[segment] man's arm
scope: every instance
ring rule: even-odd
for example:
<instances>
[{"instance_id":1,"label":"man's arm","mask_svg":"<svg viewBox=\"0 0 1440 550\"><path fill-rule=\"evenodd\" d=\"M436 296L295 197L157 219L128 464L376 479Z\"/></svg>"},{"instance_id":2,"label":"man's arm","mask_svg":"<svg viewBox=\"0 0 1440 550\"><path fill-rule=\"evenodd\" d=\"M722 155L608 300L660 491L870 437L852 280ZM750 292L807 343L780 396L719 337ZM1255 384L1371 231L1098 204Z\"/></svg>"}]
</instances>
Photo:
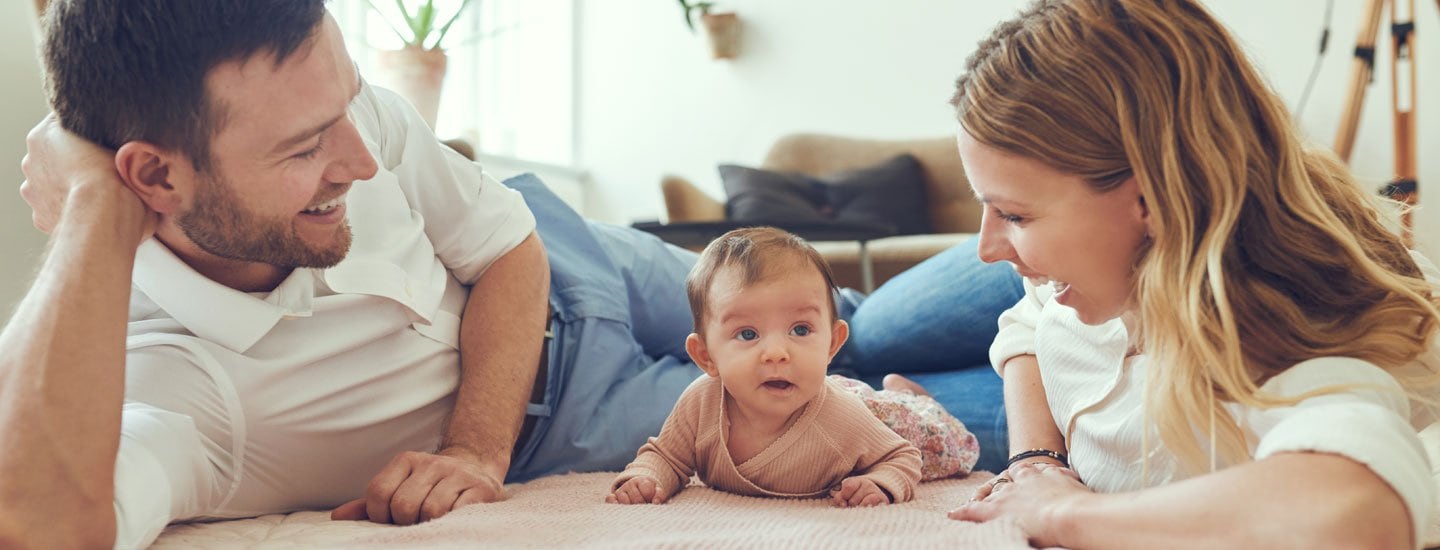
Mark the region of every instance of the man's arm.
<instances>
[{"instance_id":1,"label":"man's arm","mask_svg":"<svg viewBox=\"0 0 1440 550\"><path fill-rule=\"evenodd\" d=\"M37 225L50 230L45 204L64 204L54 224L51 246L36 281L0 335L0 480L0 547L94 547L111 545L115 535L114 474L124 388L125 336L131 275L138 243L153 230L154 216L113 174L113 164L91 163L92 170L62 182L45 181L49 167L26 161L27 174L33 178L21 192L36 210ZM84 158L55 158L50 159L84 163ZM36 134L32 132L31 153L36 156Z\"/></svg>"},{"instance_id":2,"label":"man's arm","mask_svg":"<svg viewBox=\"0 0 1440 550\"><path fill-rule=\"evenodd\" d=\"M536 377L545 328L550 274L543 246L538 236L534 232L519 245L497 261L473 287L462 319L461 344L462 377L455 410L449 421L441 453L464 458L479 464L497 481L503 481L510 465L512 449L517 439Z\"/></svg>"},{"instance_id":3,"label":"man's arm","mask_svg":"<svg viewBox=\"0 0 1440 550\"><path fill-rule=\"evenodd\" d=\"M546 318L550 270L540 238L533 233L520 244L494 262L473 287L463 314L460 335L461 379L455 406L439 454L401 453L372 480L365 497L341 506L331 516L335 519L367 519L376 522L406 525L437 518L462 505L504 499L502 486L535 379Z\"/></svg>"}]
</instances>

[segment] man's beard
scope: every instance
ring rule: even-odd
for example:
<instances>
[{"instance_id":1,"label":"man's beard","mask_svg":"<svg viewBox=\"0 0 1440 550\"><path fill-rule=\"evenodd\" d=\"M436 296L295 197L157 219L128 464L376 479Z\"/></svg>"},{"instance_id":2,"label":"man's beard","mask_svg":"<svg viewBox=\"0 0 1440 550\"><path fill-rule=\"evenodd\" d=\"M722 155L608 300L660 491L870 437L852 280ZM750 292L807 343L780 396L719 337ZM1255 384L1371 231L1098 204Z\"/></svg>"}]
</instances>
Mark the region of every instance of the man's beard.
<instances>
[{"instance_id":1,"label":"man's beard","mask_svg":"<svg viewBox=\"0 0 1440 550\"><path fill-rule=\"evenodd\" d=\"M305 241L294 227L294 219L267 219L246 209L240 202L227 181L218 177L204 177L196 190L194 207L178 217L177 223L189 239L207 253L227 259L268 264L286 268L327 268L336 265L347 255L353 236L347 219L337 225L334 243L326 249L315 248Z\"/></svg>"}]
</instances>

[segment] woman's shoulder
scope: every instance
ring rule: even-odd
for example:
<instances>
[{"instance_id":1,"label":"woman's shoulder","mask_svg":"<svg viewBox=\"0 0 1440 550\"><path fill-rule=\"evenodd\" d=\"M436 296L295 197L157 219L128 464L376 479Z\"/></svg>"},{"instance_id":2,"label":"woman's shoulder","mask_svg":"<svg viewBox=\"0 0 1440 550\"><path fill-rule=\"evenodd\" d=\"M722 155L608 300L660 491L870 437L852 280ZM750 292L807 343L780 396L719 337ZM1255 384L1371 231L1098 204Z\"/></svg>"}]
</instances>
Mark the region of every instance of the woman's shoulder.
<instances>
[{"instance_id":1,"label":"woman's shoulder","mask_svg":"<svg viewBox=\"0 0 1440 550\"><path fill-rule=\"evenodd\" d=\"M1300 398L1312 394L1318 399L1324 399L1326 395L1339 395L1358 398L1397 409L1405 409L1408 399L1404 388L1390 372L1368 361L1352 357L1328 356L1302 361L1266 381L1261 387L1261 392L1277 397Z\"/></svg>"}]
</instances>

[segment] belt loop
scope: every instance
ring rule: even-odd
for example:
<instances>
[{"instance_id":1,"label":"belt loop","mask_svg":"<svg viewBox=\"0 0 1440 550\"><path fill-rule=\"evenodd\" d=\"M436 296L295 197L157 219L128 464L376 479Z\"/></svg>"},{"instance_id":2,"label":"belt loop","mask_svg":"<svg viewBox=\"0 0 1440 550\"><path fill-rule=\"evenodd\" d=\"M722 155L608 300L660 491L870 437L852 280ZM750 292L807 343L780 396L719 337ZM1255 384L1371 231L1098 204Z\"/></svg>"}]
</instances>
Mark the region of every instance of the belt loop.
<instances>
[{"instance_id":1,"label":"belt loop","mask_svg":"<svg viewBox=\"0 0 1440 550\"><path fill-rule=\"evenodd\" d=\"M554 339L554 332L553 328L556 315L556 311L553 304L547 301L547 316L545 324L544 338L547 342L544 344L548 346L548 341Z\"/></svg>"},{"instance_id":2,"label":"belt loop","mask_svg":"<svg viewBox=\"0 0 1440 550\"><path fill-rule=\"evenodd\" d=\"M532 415L536 414L538 407L546 407L547 387L549 380L549 372L551 357L551 349L554 338L555 308L547 303L547 318L538 363L536 367L536 376L532 387L530 401L527 411ZM549 414L546 410L543 414Z\"/></svg>"}]
</instances>

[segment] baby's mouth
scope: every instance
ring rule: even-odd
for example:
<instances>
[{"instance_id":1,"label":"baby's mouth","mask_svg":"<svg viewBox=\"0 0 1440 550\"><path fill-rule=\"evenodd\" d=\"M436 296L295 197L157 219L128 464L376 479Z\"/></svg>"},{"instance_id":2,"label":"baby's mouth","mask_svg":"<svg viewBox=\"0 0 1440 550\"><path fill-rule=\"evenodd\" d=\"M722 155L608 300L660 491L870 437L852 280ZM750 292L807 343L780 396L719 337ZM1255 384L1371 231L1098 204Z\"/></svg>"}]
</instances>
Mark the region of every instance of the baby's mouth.
<instances>
[{"instance_id":1,"label":"baby's mouth","mask_svg":"<svg viewBox=\"0 0 1440 550\"><path fill-rule=\"evenodd\" d=\"M794 384L784 380L777 379L775 380L769 380L763 383L765 387L778 390L786 390L794 387Z\"/></svg>"}]
</instances>

